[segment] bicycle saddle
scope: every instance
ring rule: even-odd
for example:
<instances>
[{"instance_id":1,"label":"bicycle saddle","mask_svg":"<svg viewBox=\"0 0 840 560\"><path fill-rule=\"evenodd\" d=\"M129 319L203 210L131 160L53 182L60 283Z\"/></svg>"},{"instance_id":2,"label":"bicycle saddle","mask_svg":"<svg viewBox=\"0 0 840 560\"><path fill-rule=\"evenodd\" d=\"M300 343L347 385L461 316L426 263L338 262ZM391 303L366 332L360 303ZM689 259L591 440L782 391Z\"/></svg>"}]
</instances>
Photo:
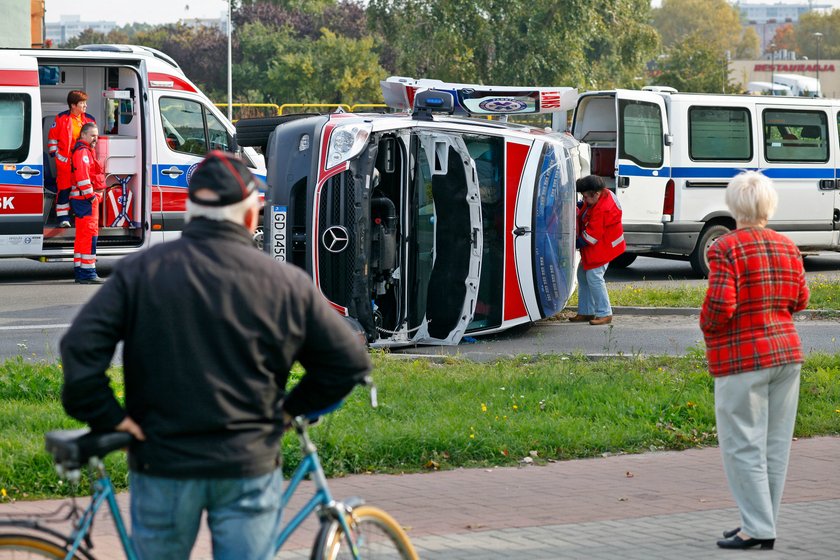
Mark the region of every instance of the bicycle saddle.
<instances>
[{"instance_id":1,"label":"bicycle saddle","mask_svg":"<svg viewBox=\"0 0 840 560\"><path fill-rule=\"evenodd\" d=\"M46 449L53 457L55 462L62 465L68 469L82 468L92 457L102 458L112 451L128 446L132 440L132 436L124 432L109 432L93 433L88 428L72 430L58 430L49 432L45 435Z\"/></svg>"}]
</instances>

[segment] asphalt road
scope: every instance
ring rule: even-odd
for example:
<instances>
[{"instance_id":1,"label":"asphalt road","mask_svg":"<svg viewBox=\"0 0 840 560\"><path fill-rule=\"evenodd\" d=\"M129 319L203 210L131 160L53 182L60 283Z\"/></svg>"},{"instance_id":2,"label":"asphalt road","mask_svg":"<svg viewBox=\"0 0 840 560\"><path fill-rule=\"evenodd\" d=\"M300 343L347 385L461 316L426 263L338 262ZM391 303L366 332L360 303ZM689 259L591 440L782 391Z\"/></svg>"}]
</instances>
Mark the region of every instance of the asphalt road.
<instances>
[{"instance_id":1,"label":"asphalt road","mask_svg":"<svg viewBox=\"0 0 840 560\"><path fill-rule=\"evenodd\" d=\"M651 315L627 314L618 308L612 325L596 327L559 321L543 321L526 329L520 328L495 336L468 340L455 347L422 347L400 349L402 354L462 355L477 359L547 353L581 353L593 355L682 354L701 345L702 337L694 314ZM20 259L0 260L0 360L19 355L32 359L53 360L58 354L58 341L80 308L96 292L97 286L73 284L72 263L41 263ZM646 258L639 258L630 268L608 270L607 280L614 283L701 284L705 281L694 274L687 262ZM797 324L805 348L809 351L840 352L840 320L801 316ZM840 254L828 254L806 258L807 276L840 280ZM115 260L102 259L98 265L99 274L108 275Z\"/></svg>"}]
</instances>

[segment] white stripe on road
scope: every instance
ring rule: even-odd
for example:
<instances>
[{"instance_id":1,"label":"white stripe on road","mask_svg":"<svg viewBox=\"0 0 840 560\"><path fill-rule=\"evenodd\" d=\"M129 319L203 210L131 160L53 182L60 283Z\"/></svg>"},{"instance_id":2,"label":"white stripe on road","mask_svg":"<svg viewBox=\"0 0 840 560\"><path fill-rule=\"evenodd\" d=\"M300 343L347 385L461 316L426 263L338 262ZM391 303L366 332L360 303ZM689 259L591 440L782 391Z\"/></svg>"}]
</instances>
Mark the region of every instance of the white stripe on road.
<instances>
[{"instance_id":1,"label":"white stripe on road","mask_svg":"<svg viewBox=\"0 0 840 560\"><path fill-rule=\"evenodd\" d=\"M0 331L17 330L54 330L70 328L71 324L50 324L48 325L42 325L20 326L0 326Z\"/></svg>"}]
</instances>

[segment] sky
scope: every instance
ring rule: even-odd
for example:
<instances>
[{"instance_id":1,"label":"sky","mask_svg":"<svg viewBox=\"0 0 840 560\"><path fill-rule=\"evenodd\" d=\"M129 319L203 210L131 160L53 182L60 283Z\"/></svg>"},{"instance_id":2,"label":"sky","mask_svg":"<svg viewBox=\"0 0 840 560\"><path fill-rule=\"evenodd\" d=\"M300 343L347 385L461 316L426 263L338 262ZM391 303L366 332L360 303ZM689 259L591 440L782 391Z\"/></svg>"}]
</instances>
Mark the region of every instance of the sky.
<instances>
[{"instance_id":1,"label":"sky","mask_svg":"<svg viewBox=\"0 0 840 560\"><path fill-rule=\"evenodd\" d=\"M120 26L130 23L146 23L155 24L176 22L181 19L204 18L218 18L227 12L228 0L45 0L46 22L58 22L63 15L79 15L83 21L113 21Z\"/></svg>"},{"instance_id":2,"label":"sky","mask_svg":"<svg viewBox=\"0 0 840 560\"><path fill-rule=\"evenodd\" d=\"M227 11L228 0L46 0L46 21L51 22L59 21L61 15L79 15L83 21L113 21L120 25L131 23L148 23L155 24L176 22L181 19L198 18L218 18ZM807 3L807 0L742 0L743 3ZM835 7L840 7L840 0L814 0L814 4L825 4ZM661 4L661 0L653 0L652 5L657 6Z\"/></svg>"}]
</instances>

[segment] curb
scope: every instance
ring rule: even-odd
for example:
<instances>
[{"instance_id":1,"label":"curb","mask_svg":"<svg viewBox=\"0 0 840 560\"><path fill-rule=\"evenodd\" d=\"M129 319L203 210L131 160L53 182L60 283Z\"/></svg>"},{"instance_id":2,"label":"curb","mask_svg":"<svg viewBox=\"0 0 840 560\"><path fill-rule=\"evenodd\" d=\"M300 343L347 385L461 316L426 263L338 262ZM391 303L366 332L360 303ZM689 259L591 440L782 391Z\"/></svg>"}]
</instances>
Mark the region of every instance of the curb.
<instances>
[{"instance_id":1,"label":"curb","mask_svg":"<svg viewBox=\"0 0 840 560\"><path fill-rule=\"evenodd\" d=\"M699 316L700 312L700 308L686 307L644 307L622 306L613 306L613 313L616 315L637 315L660 316L674 315L683 316ZM840 311L820 309L806 309L794 314L794 318L819 319L829 319L840 318ZM577 311L577 307L569 307L565 309Z\"/></svg>"}]
</instances>

